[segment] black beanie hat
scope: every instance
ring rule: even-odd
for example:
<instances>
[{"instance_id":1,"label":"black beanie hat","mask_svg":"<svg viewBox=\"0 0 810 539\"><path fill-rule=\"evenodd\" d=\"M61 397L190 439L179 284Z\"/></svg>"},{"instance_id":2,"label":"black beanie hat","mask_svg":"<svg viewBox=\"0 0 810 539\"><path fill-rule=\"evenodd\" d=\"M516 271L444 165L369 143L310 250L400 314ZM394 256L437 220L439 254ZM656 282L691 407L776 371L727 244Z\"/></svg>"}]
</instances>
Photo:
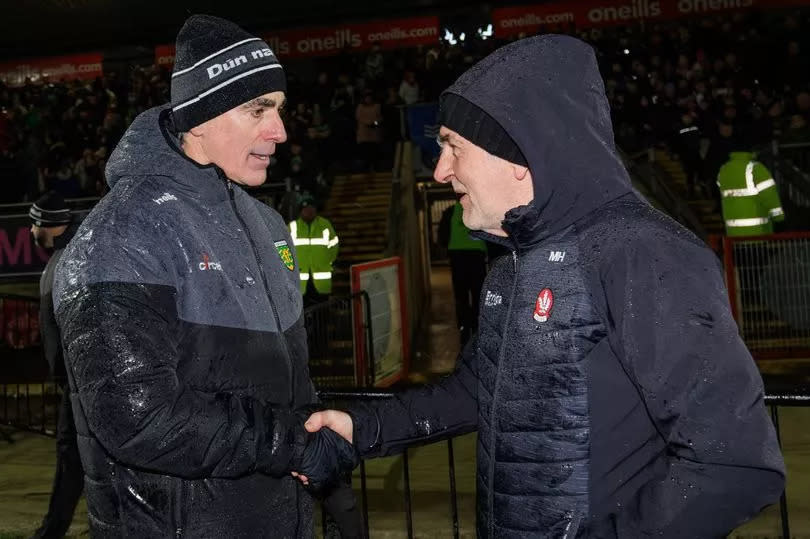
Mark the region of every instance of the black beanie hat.
<instances>
[{"instance_id":1,"label":"black beanie hat","mask_svg":"<svg viewBox=\"0 0 810 539\"><path fill-rule=\"evenodd\" d=\"M525 157L511 137L495 119L483 110L468 100L454 93L445 93L440 97L439 116L439 124L451 129L489 153L495 155L513 163L528 167L528 163Z\"/></svg>"},{"instance_id":2,"label":"black beanie hat","mask_svg":"<svg viewBox=\"0 0 810 539\"><path fill-rule=\"evenodd\" d=\"M236 107L264 94L276 91L286 91L286 80L283 70L274 53L264 41L251 35L232 22L217 17L205 15L193 15L187 19L177 36L175 62L171 85L171 104L174 117L174 126L179 131L184 132Z\"/></svg>"},{"instance_id":3,"label":"black beanie hat","mask_svg":"<svg viewBox=\"0 0 810 539\"><path fill-rule=\"evenodd\" d=\"M57 227L69 224L71 220L70 210L62 197L54 191L49 191L33 203L29 211L29 215L34 225L45 228L50 227Z\"/></svg>"}]
</instances>

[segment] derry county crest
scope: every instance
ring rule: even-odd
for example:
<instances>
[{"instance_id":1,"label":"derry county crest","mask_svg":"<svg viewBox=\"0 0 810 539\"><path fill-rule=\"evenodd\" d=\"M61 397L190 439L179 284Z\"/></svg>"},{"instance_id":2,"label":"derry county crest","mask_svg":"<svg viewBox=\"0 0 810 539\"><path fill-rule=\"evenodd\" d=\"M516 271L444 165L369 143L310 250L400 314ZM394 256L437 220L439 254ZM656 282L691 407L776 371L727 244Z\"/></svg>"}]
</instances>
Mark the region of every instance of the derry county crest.
<instances>
[{"instance_id":1,"label":"derry county crest","mask_svg":"<svg viewBox=\"0 0 810 539\"><path fill-rule=\"evenodd\" d=\"M294 270L295 264L293 256L289 247L285 240L281 240L273 243L276 248L283 263L287 269L291 271Z\"/></svg>"},{"instance_id":2,"label":"derry county crest","mask_svg":"<svg viewBox=\"0 0 810 539\"><path fill-rule=\"evenodd\" d=\"M533 318L538 322L545 322L549 319L554 302L552 291L548 288L544 288L538 295L535 306Z\"/></svg>"}]
</instances>

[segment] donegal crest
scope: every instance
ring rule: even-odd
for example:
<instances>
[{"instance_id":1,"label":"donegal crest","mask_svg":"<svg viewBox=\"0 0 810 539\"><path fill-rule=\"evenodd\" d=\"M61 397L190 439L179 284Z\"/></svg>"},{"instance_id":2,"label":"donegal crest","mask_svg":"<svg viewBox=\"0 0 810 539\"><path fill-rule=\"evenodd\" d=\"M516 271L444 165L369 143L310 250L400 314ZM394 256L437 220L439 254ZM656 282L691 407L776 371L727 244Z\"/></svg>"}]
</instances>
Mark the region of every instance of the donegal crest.
<instances>
[{"instance_id":1,"label":"donegal crest","mask_svg":"<svg viewBox=\"0 0 810 539\"><path fill-rule=\"evenodd\" d=\"M284 240L273 242L279 254L282 261L287 269L291 271L295 268L295 262L291 251L286 241Z\"/></svg>"}]
</instances>

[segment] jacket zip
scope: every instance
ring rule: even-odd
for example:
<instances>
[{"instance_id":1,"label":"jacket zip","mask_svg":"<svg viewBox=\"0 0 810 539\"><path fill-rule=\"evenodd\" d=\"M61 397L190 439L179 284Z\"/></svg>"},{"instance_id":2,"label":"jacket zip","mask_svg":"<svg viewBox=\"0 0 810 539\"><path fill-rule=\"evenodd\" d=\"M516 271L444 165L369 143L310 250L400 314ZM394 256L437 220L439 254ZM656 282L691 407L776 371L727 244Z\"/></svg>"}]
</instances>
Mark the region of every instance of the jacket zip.
<instances>
[{"instance_id":1,"label":"jacket zip","mask_svg":"<svg viewBox=\"0 0 810 539\"><path fill-rule=\"evenodd\" d=\"M174 501L174 535L176 539L180 539L184 535L185 517L185 481L181 478L177 477L173 479Z\"/></svg>"},{"instance_id":2,"label":"jacket zip","mask_svg":"<svg viewBox=\"0 0 810 539\"><path fill-rule=\"evenodd\" d=\"M266 293L279 331L290 378L290 399L289 403L291 411L294 404L294 381L295 377L290 354L286 339L283 333L279 315L276 307L271 295L269 284L266 277L258 250L247 226L236 206L234 189L231 181L217 167L217 172L220 178L225 182L233 211L244 230L255 257ZM299 537L300 523L301 517L300 513L299 486L296 481L293 487L295 495L296 516L295 537Z\"/></svg>"},{"instance_id":3,"label":"jacket zip","mask_svg":"<svg viewBox=\"0 0 810 539\"><path fill-rule=\"evenodd\" d=\"M279 315L271 294L269 284L266 277L258 250L249 229L239 212L236 205L235 198L235 193L231 181L222 175L218 168L217 170L219 175L225 181L233 211L244 230L252 250L258 266L265 292L267 296L280 334L284 352L285 359L290 377L290 408L292 409L294 402L294 373L291 358L287 344L286 339L283 334Z\"/></svg>"},{"instance_id":4,"label":"jacket zip","mask_svg":"<svg viewBox=\"0 0 810 539\"><path fill-rule=\"evenodd\" d=\"M502 342L500 348L495 383L493 390L492 403L490 414L490 453L488 486L489 538L495 537L494 530L494 485L495 463L496 431L497 433L496 422L497 396L502 372L504 367L504 357L507 339L507 334L517 290L519 263L517 250L512 251L514 274L513 286L504 326Z\"/></svg>"}]
</instances>

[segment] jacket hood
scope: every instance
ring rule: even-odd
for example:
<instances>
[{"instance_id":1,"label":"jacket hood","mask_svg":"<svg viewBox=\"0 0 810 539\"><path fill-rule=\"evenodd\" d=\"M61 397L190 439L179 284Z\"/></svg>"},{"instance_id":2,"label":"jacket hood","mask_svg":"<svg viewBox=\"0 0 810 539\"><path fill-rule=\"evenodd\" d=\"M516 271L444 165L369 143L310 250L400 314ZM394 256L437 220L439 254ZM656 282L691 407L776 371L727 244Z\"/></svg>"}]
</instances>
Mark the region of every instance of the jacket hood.
<instances>
[{"instance_id":1,"label":"jacket hood","mask_svg":"<svg viewBox=\"0 0 810 539\"><path fill-rule=\"evenodd\" d=\"M633 191L628 175L616 151L608 103L593 49L579 39L558 35L543 35L520 40L499 49L468 70L445 92L459 95L485 111L497 121L512 138L528 161L533 180L534 198L529 205L513 209L505 215L504 228L518 245L532 243L563 229L607 202Z\"/></svg>"},{"instance_id":2,"label":"jacket hood","mask_svg":"<svg viewBox=\"0 0 810 539\"><path fill-rule=\"evenodd\" d=\"M139 176L158 176L171 177L179 188L188 190L201 196L210 195L218 199L224 197L223 181L219 178L216 165L200 165L189 158L183 153L178 136L173 132L170 105L164 105L144 111L135 119L125 133L108 160L105 172L108 185L112 188L124 177Z\"/></svg>"}]
</instances>

